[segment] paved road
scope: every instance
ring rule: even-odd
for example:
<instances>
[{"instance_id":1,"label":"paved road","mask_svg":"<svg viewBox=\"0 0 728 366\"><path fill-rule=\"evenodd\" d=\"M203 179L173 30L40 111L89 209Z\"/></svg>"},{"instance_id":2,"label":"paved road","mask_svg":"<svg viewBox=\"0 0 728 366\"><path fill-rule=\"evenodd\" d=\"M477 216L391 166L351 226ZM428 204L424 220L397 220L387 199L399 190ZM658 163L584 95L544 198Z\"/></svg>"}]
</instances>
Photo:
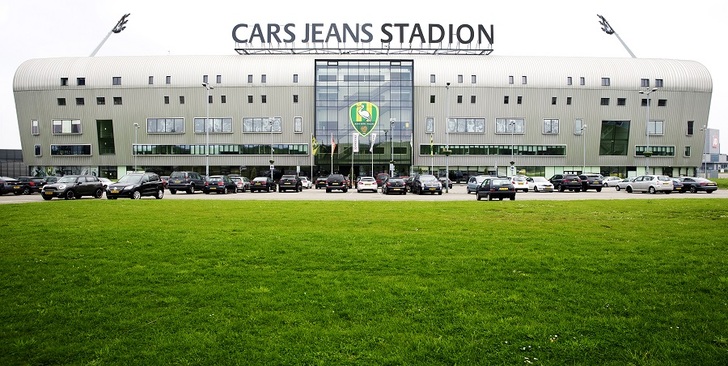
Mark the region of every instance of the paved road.
<instances>
[{"instance_id":1,"label":"paved road","mask_svg":"<svg viewBox=\"0 0 728 366\"><path fill-rule=\"evenodd\" d=\"M450 191L441 195L384 195L380 193L365 192L359 193L351 189L347 193L339 192L326 193L324 189L306 189L302 192L241 193L224 195L220 194L209 194L198 193L190 195L185 193L170 194L169 191L165 191L164 199L176 200L197 199L228 200L328 200L375 201L440 201L444 200L453 201L475 200L475 195L466 193L465 185L455 185ZM618 192L613 188L604 188L601 192L589 191L585 192L517 193L516 200L604 200L627 199L705 199L728 198L728 190L719 190L711 194L703 193L678 193L664 194L628 193L623 190ZM10 194L0 196L0 204L11 203L39 202L43 200L39 193L29 195L21 195L17 196ZM145 200L153 200L153 197L144 197ZM84 197L84 200L94 198Z\"/></svg>"}]
</instances>

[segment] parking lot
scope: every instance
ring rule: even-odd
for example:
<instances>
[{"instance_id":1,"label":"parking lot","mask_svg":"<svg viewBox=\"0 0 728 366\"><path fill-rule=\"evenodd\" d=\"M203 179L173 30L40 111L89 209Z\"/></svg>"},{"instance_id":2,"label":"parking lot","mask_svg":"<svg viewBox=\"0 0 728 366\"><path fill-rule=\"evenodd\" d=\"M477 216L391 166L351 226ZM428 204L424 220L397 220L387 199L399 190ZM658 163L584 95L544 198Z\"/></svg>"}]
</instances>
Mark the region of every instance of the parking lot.
<instances>
[{"instance_id":1,"label":"parking lot","mask_svg":"<svg viewBox=\"0 0 728 366\"><path fill-rule=\"evenodd\" d=\"M355 189L351 189L346 192L334 192L328 193L323 189L305 189L301 192L266 192L227 194L206 194L199 192L194 194L178 193L172 196L167 189L163 200L186 200L190 199L205 200L336 200L369 201L459 201L476 200L475 195L466 193L466 186L462 185L454 185L450 191L441 195L416 195L412 194L400 195L384 195L380 193L366 192L358 193ZM728 198L728 191L720 189L710 194L702 192L698 193L678 193L664 194L628 193L623 190L618 192L613 188L605 188L600 192L593 191L581 192L563 192L541 193L532 192L524 193L520 192L516 194L516 200L604 200L627 199L685 199L689 198L698 199ZM0 197L0 204L9 203L42 202L42 198L38 192L30 195L19 195L7 194ZM145 200L154 200L154 197L144 197ZM89 197L84 197L83 200L94 200Z\"/></svg>"}]
</instances>

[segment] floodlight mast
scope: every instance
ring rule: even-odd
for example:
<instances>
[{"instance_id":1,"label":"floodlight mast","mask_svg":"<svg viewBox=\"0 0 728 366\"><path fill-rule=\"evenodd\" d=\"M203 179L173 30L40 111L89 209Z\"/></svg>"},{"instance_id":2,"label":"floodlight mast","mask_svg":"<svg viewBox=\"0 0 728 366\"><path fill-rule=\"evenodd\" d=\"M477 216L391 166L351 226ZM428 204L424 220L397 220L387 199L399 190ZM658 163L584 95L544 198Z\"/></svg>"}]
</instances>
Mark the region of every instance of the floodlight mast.
<instances>
[{"instance_id":1,"label":"floodlight mast","mask_svg":"<svg viewBox=\"0 0 728 366\"><path fill-rule=\"evenodd\" d=\"M119 33L125 29L128 21L127 17L131 14L127 12L117 23L107 34L105 37L92 53L89 57L94 57L103 45L105 43L112 33Z\"/></svg>"},{"instance_id":2,"label":"floodlight mast","mask_svg":"<svg viewBox=\"0 0 728 366\"><path fill-rule=\"evenodd\" d=\"M605 18L604 16L597 14L597 15L600 19L599 23L602 25L602 30L609 35L614 34L632 58L637 58L633 52L630 49L616 32L611 26Z\"/></svg>"}]
</instances>

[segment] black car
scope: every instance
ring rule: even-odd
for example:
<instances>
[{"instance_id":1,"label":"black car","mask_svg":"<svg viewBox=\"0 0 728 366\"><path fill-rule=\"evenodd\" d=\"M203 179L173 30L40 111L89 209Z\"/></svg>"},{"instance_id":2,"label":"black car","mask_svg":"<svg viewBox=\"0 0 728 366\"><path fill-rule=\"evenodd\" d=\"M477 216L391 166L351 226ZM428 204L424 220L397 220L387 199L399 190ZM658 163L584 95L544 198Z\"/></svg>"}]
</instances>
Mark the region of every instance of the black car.
<instances>
[{"instance_id":1,"label":"black car","mask_svg":"<svg viewBox=\"0 0 728 366\"><path fill-rule=\"evenodd\" d=\"M582 191L586 192L589 189L593 189L597 191L597 192L601 192L603 185L603 181L604 177L600 174L592 173L586 173L578 176L581 180L582 184Z\"/></svg>"},{"instance_id":2,"label":"black car","mask_svg":"<svg viewBox=\"0 0 728 366\"><path fill-rule=\"evenodd\" d=\"M554 190L558 190L559 192L563 192L566 190L578 192L582 189L582 181L577 174L557 174L552 176L549 180L554 186Z\"/></svg>"},{"instance_id":3,"label":"black car","mask_svg":"<svg viewBox=\"0 0 728 366\"><path fill-rule=\"evenodd\" d=\"M278 191L283 192L288 190L292 190L295 192L300 192L304 189L300 178L296 175L284 175L279 179L278 186Z\"/></svg>"},{"instance_id":4,"label":"black car","mask_svg":"<svg viewBox=\"0 0 728 366\"><path fill-rule=\"evenodd\" d=\"M90 175L66 175L53 184L45 184L41 190L42 197L46 200L50 200L55 197L67 199L72 199L79 198L83 196L91 196L95 198L102 198L104 193L102 182L96 176Z\"/></svg>"},{"instance_id":5,"label":"black car","mask_svg":"<svg viewBox=\"0 0 728 366\"><path fill-rule=\"evenodd\" d=\"M202 191L206 194L213 193L223 194L232 193L237 193L238 188L236 182L226 175L212 175L214 176L209 176Z\"/></svg>"},{"instance_id":6,"label":"black car","mask_svg":"<svg viewBox=\"0 0 728 366\"><path fill-rule=\"evenodd\" d=\"M387 177L382 183L381 189L383 194L387 195L396 193L399 194L406 195L407 191L406 184L405 180L401 178L391 178Z\"/></svg>"},{"instance_id":7,"label":"black car","mask_svg":"<svg viewBox=\"0 0 728 366\"><path fill-rule=\"evenodd\" d=\"M317 177L314 184L316 189L319 189L326 188L326 183L327 177L323 176L319 177Z\"/></svg>"},{"instance_id":8,"label":"black car","mask_svg":"<svg viewBox=\"0 0 728 366\"><path fill-rule=\"evenodd\" d=\"M14 186L17 181L17 179L9 177L0 177L0 195L3 195L7 193L12 193L14 190Z\"/></svg>"},{"instance_id":9,"label":"black car","mask_svg":"<svg viewBox=\"0 0 728 366\"><path fill-rule=\"evenodd\" d=\"M682 188L683 191L689 191L692 193L696 193L700 191L704 191L707 193L711 193L718 189L717 183L707 179L699 177L683 177L679 180L681 180L683 185Z\"/></svg>"},{"instance_id":10,"label":"black car","mask_svg":"<svg viewBox=\"0 0 728 366\"><path fill-rule=\"evenodd\" d=\"M144 196L150 196L161 200L164 196L164 184L160 177L155 173L151 172L136 172L129 173L121 177L117 182L109 184L106 189L106 195L107 199L128 198L135 199L139 199Z\"/></svg>"},{"instance_id":11,"label":"black car","mask_svg":"<svg viewBox=\"0 0 728 366\"><path fill-rule=\"evenodd\" d=\"M175 194L179 191L184 191L189 194L193 194L198 190L203 190L205 186L206 180L198 173L191 171L175 171L170 176L167 186L171 194Z\"/></svg>"},{"instance_id":12,"label":"black car","mask_svg":"<svg viewBox=\"0 0 728 366\"><path fill-rule=\"evenodd\" d=\"M257 177L252 180L250 186L250 192L259 192L263 191L267 192L274 191L275 193L276 187L274 180L269 176L263 176L261 177Z\"/></svg>"},{"instance_id":13,"label":"black car","mask_svg":"<svg viewBox=\"0 0 728 366\"><path fill-rule=\"evenodd\" d=\"M45 183L45 179L43 177L21 176L17 178L17 180L13 186L13 193L16 195L21 195L19 194L28 195L34 193L40 192L42 188Z\"/></svg>"},{"instance_id":14,"label":"black car","mask_svg":"<svg viewBox=\"0 0 728 366\"><path fill-rule=\"evenodd\" d=\"M433 175L425 174L415 175L410 190L414 194L419 194L421 195L425 193L435 194L436 193L440 195L442 194L442 184L437 177Z\"/></svg>"},{"instance_id":15,"label":"black car","mask_svg":"<svg viewBox=\"0 0 728 366\"><path fill-rule=\"evenodd\" d=\"M496 198L500 200L504 198L508 198L511 200L515 200L516 196L516 189L510 179L506 178L486 178L478 187L475 192L477 201L486 198L490 201Z\"/></svg>"},{"instance_id":16,"label":"black car","mask_svg":"<svg viewBox=\"0 0 728 366\"><path fill-rule=\"evenodd\" d=\"M348 190L348 186L346 178L341 174L332 174L327 177L326 184L327 182L326 188L326 192L329 193L335 190L342 190L345 194Z\"/></svg>"}]
</instances>

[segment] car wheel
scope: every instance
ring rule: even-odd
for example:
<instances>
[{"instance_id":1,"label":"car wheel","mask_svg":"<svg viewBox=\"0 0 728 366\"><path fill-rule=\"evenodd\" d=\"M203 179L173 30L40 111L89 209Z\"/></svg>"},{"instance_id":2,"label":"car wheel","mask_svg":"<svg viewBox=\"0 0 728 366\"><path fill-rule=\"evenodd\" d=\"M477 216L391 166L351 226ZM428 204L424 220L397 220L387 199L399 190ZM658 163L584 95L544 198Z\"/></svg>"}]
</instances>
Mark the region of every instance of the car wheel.
<instances>
[{"instance_id":1,"label":"car wheel","mask_svg":"<svg viewBox=\"0 0 728 366\"><path fill-rule=\"evenodd\" d=\"M627 192L629 193L633 193L633 190L629 185L626 189Z\"/></svg>"},{"instance_id":2,"label":"car wheel","mask_svg":"<svg viewBox=\"0 0 728 366\"><path fill-rule=\"evenodd\" d=\"M513 196L511 196L510 199L512 201L516 199L515 195Z\"/></svg>"},{"instance_id":3,"label":"car wheel","mask_svg":"<svg viewBox=\"0 0 728 366\"><path fill-rule=\"evenodd\" d=\"M70 199L74 199L76 198L75 193L71 190L67 190L64 196L64 198L68 200Z\"/></svg>"},{"instance_id":4,"label":"car wheel","mask_svg":"<svg viewBox=\"0 0 728 366\"><path fill-rule=\"evenodd\" d=\"M690 192L693 193L697 193L697 189L693 186L690 187Z\"/></svg>"},{"instance_id":5,"label":"car wheel","mask_svg":"<svg viewBox=\"0 0 728 366\"><path fill-rule=\"evenodd\" d=\"M499 201L502 201L503 199L503 197L499 197Z\"/></svg>"},{"instance_id":6,"label":"car wheel","mask_svg":"<svg viewBox=\"0 0 728 366\"><path fill-rule=\"evenodd\" d=\"M708 194L710 194L714 191L710 190L706 190L707 195Z\"/></svg>"},{"instance_id":7,"label":"car wheel","mask_svg":"<svg viewBox=\"0 0 728 366\"><path fill-rule=\"evenodd\" d=\"M442 191L440 191L439 190L438 195L442 195Z\"/></svg>"},{"instance_id":8,"label":"car wheel","mask_svg":"<svg viewBox=\"0 0 728 366\"><path fill-rule=\"evenodd\" d=\"M653 194L657 193L656 192L655 188L651 186L648 189L648 193Z\"/></svg>"},{"instance_id":9,"label":"car wheel","mask_svg":"<svg viewBox=\"0 0 728 366\"><path fill-rule=\"evenodd\" d=\"M534 186L533 191L535 192L539 192L539 190L537 186Z\"/></svg>"},{"instance_id":10,"label":"car wheel","mask_svg":"<svg viewBox=\"0 0 728 366\"><path fill-rule=\"evenodd\" d=\"M493 197L491 195L487 195L488 201L492 201Z\"/></svg>"},{"instance_id":11,"label":"car wheel","mask_svg":"<svg viewBox=\"0 0 728 366\"><path fill-rule=\"evenodd\" d=\"M30 188L26 187L26 189L25 187L22 193L24 195L30 195L31 193L31 192Z\"/></svg>"},{"instance_id":12,"label":"car wheel","mask_svg":"<svg viewBox=\"0 0 728 366\"><path fill-rule=\"evenodd\" d=\"M159 190L158 190L156 195L155 196L156 199L162 199L164 196L164 191L165 190L161 189Z\"/></svg>"},{"instance_id":13,"label":"car wheel","mask_svg":"<svg viewBox=\"0 0 728 366\"><path fill-rule=\"evenodd\" d=\"M137 199L141 199L141 193L138 189L137 191L134 191L132 195L132 199L139 200Z\"/></svg>"},{"instance_id":14,"label":"car wheel","mask_svg":"<svg viewBox=\"0 0 728 366\"><path fill-rule=\"evenodd\" d=\"M479 202L480 201L482 197L478 194L477 193L476 191L476 198Z\"/></svg>"},{"instance_id":15,"label":"car wheel","mask_svg":"<svg viewBox=\"0 0 728 366\"><path fill-rule=\"evenodd\" d=\"M620 191L621 190L620 186L615 186L616 191Z\"/></svg>"},{"instance_id":16,"label":"car wheel","mask_svg":"<svg viewBox=\"0 0 728 366\"><path fill-rule=\"evenodd\" d=\"M596 188L597 193L598 192L601 192L602 190L601 186L600 188Z\"/></svg>"},{"instance_id":17,"label":"car wheel","mask_svg":"<svg viewBox=\"0 0 728 366\"><path fill-rule=\"evenodd\" d=\"M343 190L343 193L347 193L348 191L347 187L346 189L345 187Z\"/></svg>"},{"instance_id":18,"label":"car wheel","mask_svg":"<svg viewBox=\"0 0 728 366\"><path fill-rule=\"evenodd\" d=\"M559 186L559 192L564 192L565 190L565 188L563 186Z\"/></svg>"},{"instance_id":19,"label":"car wheel","mask_svg":"<svg viewBox=\"0 0 728 366\"><path fill-rule=\"evenodd\" d=\"M44 200L51 200L52 198L53 197L48 195L44 195L42 196Z\"/></svg>"},{"instance_id":20,"label":"car wheel","mask_svg":"<svg viewBox=\"0 0 728 366\"><path fill-rule=\"evenodd\" d=\"M194 194L195 192L195 188L194 186L190 186L190 188L185 192L188 194Z\"/></svg>"},{"instance_id":21,"label":"car wheel","mask_svg":"<svg viewBox=\"0 0 728 366\"><path fill-rule=\"evenodd\" d=\"M175 194L178 192L174 189L170 189L170 193L174 195Z\"/></svg>"},{"instance_id":22,"label":"car wheel","mask_svg":"<svg viewBox=\"0 0 728 366\"><path fill-rule=\"evenodd\" d=\"M100 188L99 188L95 191L94 196L94 198L99 199L103 197L103 190Z\"/></svg>"}]
</instances>

